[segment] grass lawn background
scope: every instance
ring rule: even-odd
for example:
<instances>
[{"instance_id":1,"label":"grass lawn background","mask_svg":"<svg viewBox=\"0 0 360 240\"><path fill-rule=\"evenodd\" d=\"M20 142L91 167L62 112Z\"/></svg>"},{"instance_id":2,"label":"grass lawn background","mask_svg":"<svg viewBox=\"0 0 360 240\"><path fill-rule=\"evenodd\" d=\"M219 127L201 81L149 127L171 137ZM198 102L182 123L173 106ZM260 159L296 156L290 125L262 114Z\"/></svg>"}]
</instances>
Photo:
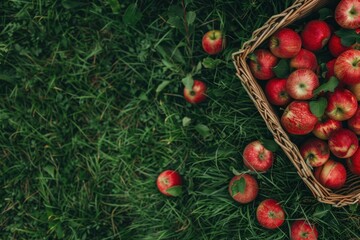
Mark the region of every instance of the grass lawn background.
<instances>
[{"instance_id":1,"label":"grass lawn background","mask_svg":"<svg viewBox=\"0 0 360 240\"><path fill-rule=\"evenodd\" d=\"M359 239L360 214L358 206L336 208L317 202L282 151L278 150L273 168L265 174L255 174L260 184L259 196L252 204L240 205L233 201L227 192L227 186L235 171L244 171L241 154L246 144L257 139L272 137L236 75L231 56L268 18L291 5L294 1L258 0L177 1L57 0L2 0L0 4L0 157L0 239L262 239L288 239L291 221L303 217L316 224L320 239ZM258 203L265 198L274 198L281 202L287 215L286 222L280 229L268 230L261 228L255 220L255 213ZM158 174L165 169L176 169L182 174L184 181L184 194L178 198L168 198L160 194L156 188L155 181ZM181 80L189 74L208 83L208 101L196 106L186 103L182 95L183 84ZM227 36L227 48L218 56L208 57L201 48L201 35L213 28L222 30ZM184 13L189 22L184 25Z\"/></svg>"}]
</instances>

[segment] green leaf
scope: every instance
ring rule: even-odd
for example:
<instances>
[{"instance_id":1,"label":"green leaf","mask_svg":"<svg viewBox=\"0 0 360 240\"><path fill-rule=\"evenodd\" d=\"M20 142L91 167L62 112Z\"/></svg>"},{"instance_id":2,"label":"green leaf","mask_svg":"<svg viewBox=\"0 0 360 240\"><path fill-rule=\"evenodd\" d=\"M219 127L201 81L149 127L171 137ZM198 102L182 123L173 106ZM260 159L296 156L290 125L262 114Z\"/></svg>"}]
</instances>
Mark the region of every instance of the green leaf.
<instances>
[{"instance_id":1,"label":"green leaf","mask_svg":"<svg viewBox=\"0 0 360 240\"><path fill-rule=\"evenodd\" d=\"M233 174L235 175L239 175L242 174L238 171L232 166L230 168L230 172L231 170Z\"/></svg>"},{"instance_id":2,"label":"green leaf","mask_svg":"<svg viewBox=\"0 0 360 240\"><path fill-rule=\"evenodd\" d=\"M192 25L194 22L196 18L196 13L194 11L191 11L187 12L186 16L186 20L188 25Z\"/></svg>"},{"instance_id":3,"label":"green leaf","mask_svg":"<svg viewBox=\"0 0 360 240\"><path fill-rule=\"evenodd\" d=\"M313 214L313 217L316 218L322 218L327 215L330 211L331 209L331 205L327 204L321 204L317 206Z\"/></svg>"},{"instance_id":4,"label":"green leaf","mask_svg":"<svg viewBox=\"0 0 360 240\"><path fill-rule=\"evenodd\" d=\"M187 74L187 76L186 77L182 79L182 82L185 87L186 88L190 90L191 90L194 84L194 82L193 78L191 74Z\"/></svg>"},{"instance_id":5,"label":"green leaf","mask_svg":"<svg viewBox=\"0 0 360 240\"><path fill-rule=\"evenodd\" d=\"M222 60L220 59L214 59L210 57L207 57L203 59L202 63L205 68L210 69L216 68L221 62L222 64Z\"/></svg>"},{"instance_id":6,"label":"green leaf","mask_svg":"<svg viewBox=\"0 0 360 240\"><path fill-rule=\"evenodd\" d=\"M289 60L285 59L280 59L278 63L273 69L274 73L275 73L276 77L280 78L284 78L288 77L290 73L290 69Z\"/></svg>"},{"instance_id":7,"label":"green leaf","mask_svg":"<svg viewBox=\"0 0 360 240\"><path fill-rule=\"evenodd\" d=\"M44 167L43 170L47 172L53 179L55 175L55 170L54 166L48 165Z\"/></svg>"},{"instance_id":8,"label":"green leaf","mask_svg":"<svg viewBox=\"0 0 360 240\"><path fill-rule=\"evenodd\" d=\"M321 85L316 89L315 89L313 93L315 96L321 93L330 92L334 92L335 88L338 86L339 82L339 81L336 77L332 76L329 80Z\"/></svg>"},{"instance_id":9,"label":"green leaf","mask_svg":"<svg viewBox=\"0 0 360 240\"><path fill-rule=\"evenodd\" d=\"M62 4L65 9L72 9L82 7L86 5L87 4L77 0L62 0Z\"/></svg>"},{"instance_id":10,"label":"green leaf","mask_svg":"<svg viewBox=\"0 0 360 240\"><path fill-rule=\"evenodd\" d=\"M130 25L133 26L142 19L142 15L141 11L137 8L137 4L133 3L134 4L130 4L126 10L123 16L123 21L126 25Z\"/></svg>"},{"instance_id":11,"label":"green leaf","mask_svg":"<svg viewBox=\"0 0 360 240\"><path fill-rule=\"evenodd\" d=\"M199 63L195 66L197 67L194 67L193 72L194 75L199 74L201 73L202 65L202 63L201 62L197 62Z\"/></svg>"},{"instance_id":12,"label":"green leaf","mask_svg":"<svg viewBox=\"0 0 360 240\"><path fill-rule=\"evenodd\" d=\"M156 93L160 93L166 86L170 84L170 81L166 80L164 81L158 85L158 87L156 89Z\"/></svg>"},{"instance_id":13,"label":"green leaf","mask_svg":"<svg viewBox=\"0 0 360 240\"><path fill-rule=\"evenodd\" d=\"M268 139L262 139L261 142L267 150L272 151L270 152L275 152L279 149L279 145L274 141L276 140Z\"/></svg>"},{"instance_id":14,"label":"green leaf","mask_svg":"<svg viewBox=\"0 0 360 240\"><path fill-rule=\"evenodd\" d=\"M321 97L321 98L309 102L311 112L317 117L319 118L323 116L325 112L325 110L327 106L327 99L325 97Z\"/></svg>"},{"instance_id":15,"label":"green leaf","mask_svg":"<svg viewBox=\"0 0 360 240\"><path fill-rule=\"evenodd\" d=\"M107 1L111 8L113 13L116 14L118 14L120 12L121 6L118 0L107 0Z\"/></svg>"},{"instance_id":16,"label":"green leaf","mask_svg":"<svg viewBox=\"0 0 360 240\"><path fill-rule=\"evenodd\" d=\"M205 138L209 137L210 135L211 137L211 133L210 130L206 125L202 124L198 124L195 126L195 130L201 135Z\"/></svg>"},{"instance_id":17,"label":"green leaf","mask_svg":"<svg viewBox=\"0 0 360 240\"><path fill-rule=\"evenodd\" d=\"M333 13L332 9L328 8L322 8L318 11L319 15L319 19L321 20L325 20L325 19L333 17Z\"/></svg>"},{"instance_id":18,"label":"green leaf","mask_svg":"<svg viewBox=\"0 0 360 240\"><path fill-rule=\"evenodd\" d=\"M178 16L172 16L174 17L170 17L167 22L169 25L175 28L180 30L184 29L184 27L183 20Z\"/></svg>"},{"instance_id":19,"label":"green leaf","mask_svg":"<svg viewBox=\"0 0 360 240\"><path fill-rule=\"evenodd\" d=\"M239 177L241 178L233 182L233 185L231 187L232 196L236 195L238 193L243 193L245 192L246 182L244 177Z\"/></svg>"},{"instance_id":20,"label":"green leaf","mask_svg":"<svg viewBox=\"0 0 360 240\"><path fill-rule=\"evenodd\" d=\"M189 126L191 122L191 118L187 117L185 117L182 119L182 123L183 127L185 127Z\"/></svg>"},{"instance_id":21,"label":"green leaf","mask_svg":"<svg viewBox=\"0 0 360 240\"><path fill-rule=\"evenodd\" d=\"M165 191L172 196L177 197L181 195L182 193L182 186L174 186L169 188Z\"/></svg>"},{"instance_id":22,"label":"green leaf","mask_svg":"<svg viewBox=\"0 0 360 240\"><path fill-rule=\"evenodd\" d=\"M356 212L359 205L360 204L357 203L349 205L349 210L353 213L355 213Z\"/></svg>"},{"instance_id":23,"label":"green leaf","mask_svg":"<svg viewBox=\"0 0 360 240\"><path fill-rule=\"evenodd\" d=\"M342 45L350 47L348 46L350 46L360 41L360 34L357 34L355 30L353 29L343 29L343 28L335 32L336 35L340 37Z\"/></svg>"}]
</instances>

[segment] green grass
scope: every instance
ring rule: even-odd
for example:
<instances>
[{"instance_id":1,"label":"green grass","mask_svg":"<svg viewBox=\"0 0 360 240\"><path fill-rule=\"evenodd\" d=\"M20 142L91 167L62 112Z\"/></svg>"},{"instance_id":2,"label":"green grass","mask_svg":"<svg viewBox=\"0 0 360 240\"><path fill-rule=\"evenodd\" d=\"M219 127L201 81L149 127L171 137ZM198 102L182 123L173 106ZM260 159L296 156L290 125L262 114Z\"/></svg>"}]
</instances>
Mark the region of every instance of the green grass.
<instances>
[{"instance_id":1,"label":"green grass","mask_svg":"<svg viewBox=\"0 0 360 240\"><path fill-rule=\"evenodd\" d=\"M136 6L130 1L105 0L84 1L5 0L0 2L0 147L0 239L257 239L288 239L291 220L305 218L317 224L320 239L359 239L360 212L355 206L336 208L317 202L298 175L295 169L282 151L278 151L274 167L265 174L255 174L260 184L260 194L252 204L240 205L233 201L227 191L227 185L233 174L233 170L244 171L241 154L246 144L258 138L271 138L271 134L236 76L231 56L268 18L291 5L293 1L244 0L190 1L138 1ZM279 229L270 231L260 227L255 218L256 205L265 198L274 198L280 201L287 214L286 223ZM201 50L201 37L208 29L218 28L226 33L228 43L225 51L209 60L219 59L215 68L196 68L208 56ZM184 194L178 198L168 198L161 195L156 188L155 181L158 174L165 169L177 169L184 178ZM182 95L183 84L181 80L190 73L209 84L208 101L196 106L186 103ZM184 11L197 17L186 29L183 22ZM184 117L191 119L190 123L183 125Z\"/></svg>"}]
</instances>

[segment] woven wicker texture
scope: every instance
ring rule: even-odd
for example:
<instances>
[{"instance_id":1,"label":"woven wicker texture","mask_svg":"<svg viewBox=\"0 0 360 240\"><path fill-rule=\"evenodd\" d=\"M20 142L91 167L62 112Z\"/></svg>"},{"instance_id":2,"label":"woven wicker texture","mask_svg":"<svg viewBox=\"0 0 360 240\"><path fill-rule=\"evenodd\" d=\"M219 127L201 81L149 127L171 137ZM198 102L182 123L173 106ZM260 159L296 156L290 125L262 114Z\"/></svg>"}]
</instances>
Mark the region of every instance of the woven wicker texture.
<instances>
[{"instance_id":1,"label":"woven wicker texture","mask_svg":"<svg viewBox=\"0 0 360 240\"><path fill-rule=\"evenodd\" d=\"M312 171L303 159L296 144L292 142L288 134L285 132L280 123L279 118L270 104L267 100L262 88L252 74L248 66L247 61L248 55L262 44L277 30L301 19L331 1L317 0L296 0L294 4L279 14L273 16L260 28L254 31L250 40L244 43L241 49L233 54L233 60L237 71L237 75L240 79L243 86L254 103L260 114L265 121L268 128L273 135L274 139L279 145L295 167L299 175L317 199L321 202L340 207L355 203L360 200L360 176L353 175L348 172L348 177L347 182L344 187L338 190L332 190L322 186L315 178Z\"/></svg>"}]
</instances>

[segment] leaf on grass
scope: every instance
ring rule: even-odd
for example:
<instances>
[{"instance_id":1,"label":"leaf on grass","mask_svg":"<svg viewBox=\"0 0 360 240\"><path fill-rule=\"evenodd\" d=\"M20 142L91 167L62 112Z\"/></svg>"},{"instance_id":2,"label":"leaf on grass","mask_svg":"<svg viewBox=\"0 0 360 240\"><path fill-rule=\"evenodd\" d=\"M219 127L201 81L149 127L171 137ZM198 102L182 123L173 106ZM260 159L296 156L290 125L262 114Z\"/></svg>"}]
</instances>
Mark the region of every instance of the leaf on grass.
<instances>
[{"instance_id":1,"label":"leaf on grass","mask_svg":"<svg viewBox=\"0 0 360 240\"><path fill-rule=\"evenodd\" d=\"M331 205L327 204L321 204L317 206L313 214L313 217L318 218L322 218L328 214L329 213L331 209Z\"/></svg>"},{"instance_id":2,"label":"leaf on grass","mask_svg":"<svg viewBox=\"0 0 360 240\"><path fill-rule=\"evenodd\" d=\"M166 190L167 193L175 197L180 196L182 193L182 186L173 186Z\"/></svg>"},{"instance_id":3,"label":"leaf on grass","mask_svg":"<svg viewBox=\"0 0 360 240\"><path fill-rule=\"evenodd\" d=\"M359 205L360 204L357 203L349 205L349 208L352 213L355 213L356 212Z\"/></svg>"},{"instance_id":4,"label":"leaf on grass","mask_svg":"<svg viewBox=\"0 0 360 240\"><path fill-rule=\"evenodd\" d=\"M279 149L279 145L274 141L276 140L268 139L262 139L261 142L267 150L272 151L270 152L275 152Z\"/></svg>"},{"instance_id":5,"label":"leaf on grass","mask_svg":"<svg viewBox=\"0 0 360 240\"><path fill-rule=\"evenodd\" d=\"M290 73L290 69L289 60L283 59L282 58L274 68L273 66L273 70L275 74L278 78L287 78Z\"/></svg>"},{"instance_id":6,"label":"leaf on grass","mask_svg":"<svg viewBox=\"0 0 360 240\"><path fill-rule=\"evenodd\" d=\"M137 8L137 4L133 3L134 4L130 4L126 10L123 16L123 21L126 25L130 25L133 26L142 19L142 15L141 11Z\"/></svg>"},{"instance_id":7,"label":"leaf on grass","mask_svg":"<svg viewBox=\"0 0 360 240\"><path fill-rule=\"evenodd\" d=\"M210 57L207 57L203 59L202 63L205 68L210 69L216 68L221 62L222 64L222 60L220 59L214 59Z\"/></svg>"},{"instance_id":8,"label":"leaf on grass","mask_svg":"<svg viewBox=\"0 0 360 240\"><path fill-rule=\"evenodd\" d=\"M166 80L164 81L158 85L158 87L156 89L156 93L160 93L166 86L170 84L170 81Z\"/></svg>"},{"instance_id":9,"label":"leaf on grass","mask_svg":"<svg viewBox=\"0 0 360 240\"><path fill-rule=\"evenodd\" d=\"M317 95L323 92L334 92L335 88L338 86L339 82L339 81L336 77L332 76L329 80L321 85L316 89L314 90L313 94L316 95Z\"/></svg>"},{"instance_id":10,"label":"leaf on grass","mask_svg":"<svg viewBox=\"0 0 360 240\"><path fill-rule=\"evenodd\" d=\"M202 124L198 124L195 126L195 130L201 135L205 138L209 137L211 134L210 130L206 125Z\"/></svg>"},{"instance_id":11,"label":"leaf on grass","mask_svg":"<svg viewBox=\"0 0 360 240\"><path fill-rule=\"evenodd\" d=\"M339 37L340 37L342 45L350 47L348 46L350 46L356 43L356 42L360 42L360 34L357 34L355 30L353 29L341 29L335 32L335 34Z\"/></svg>"},{"instance_id":12,"label":"leaf on grass","mask_svg":"<svg viewBox=\"0 0 360 240\"><path fill-rule=\"evenodd\" d=\"M234 175L240 175L241 173L235 169L235 168L231 166L230 169Z\"/></svg>"},{"instance_id":13,"label":"leaf on grass","mask_svg":"<svg viewBox=\"0 0 360 240\"><path fill-rule=\"evenodd\" d=\"M324 20L328 18L333 17L333 13L332 9L328 8L321 8L318 12L319 14L319 18L320 20Z\"/></svg>"},{"instance_id":14,"label":"leaf on grass","mask_svg":"<svg viewBox=\"0 0 360 240\"><path fill-rule=\"evenodd\" d=\"M239 177L241 178L233 182L232 187L231 185L232 196L236 195L238 193L243 193L245 192L246 182L244 177Z\"/></svg>"},{"instance_id":15,"label":"leaf on grass","mask_svg":"<svg viewBox=\"0 0 360 240\"><path fill-rule=\"evenodd\" d=\"M111 8L113 13L116 14L118 14L120 11L121 7L119 1L120 0L107 0L107 1Z\"/></svg>"},{"instance_id":16,"label":"leaf on grass","mask_svg":"<svg viewBox=\"0 0 360 240\"><path fill-rule=\"evenodd\" d=\"M186 77L182 79L182 82L185 87L186 88L190 90L191 90L194 84L194 82L193 78L191 74L187 74L187 76Z\"/></svg>"},{"instance_id":17,"label":"leaf on grass","mask_svg":"<svg viewBox=\"0 0 360 240\"><path fill-rule=\"evenodd\" d=\"M191 118L187 117L185 117L182 119L182 123L183 127L185 127L189 126L191 122Z\"/></svg>"},{"instance_id":18,"label":"leaf on grass","mask_svg":"<svg viewBox=\"0 0 360 240\"><path fill-rule=\"evenodd\" d=\"M194 11L191 11L187 12L186 16L186 20L188 25L192 25L194 22L196 18L196 13Z\"/></svg>"},{"instance_id":19,"label":"leaf on grass","mask_svg":"<svg viewBox=\"0 0 360 240\"><path fill-rule=\"evenodd\" d=\"M183 21L179 16L173 16L169 18L167 22L171 26L177 29L182 30L184 28Z\"/></svg>"},{"instance_id":20,"label":"leaf on grass","mask_svg":"<svg viewBox=\"0 0 360 240\"><path fill-rule=\"evenodd\" d=\"M199 74L201 73L202 65L202 63L201 62L197 62L199 63L195 66L197 67L194 67L193 72L194 75Z\"/></svg>"},{"instance_id":21,"label":"leaf on grass","mask_svg":"<svg viewBox=\"0 0 360 240\"><path fill-rule=\"evenodd\" d=\"M55 170L54 166L48 165L44 167L43 170L47 172L53 179L55 175Z\"/></svg>"},{"instance_id":22,"label":"leaf on grass","mask_svg":"<svg viewBox=\"0 0 360 240\"><path fill-rule=\"evenodd\" d=\"M322 97L316 100L310 101L309 106L310 104L310 110L315 116L319 118L323 116L325 112L325 110L327 106L327 99L324 97Z\"/></svg>"}]
</instances>

